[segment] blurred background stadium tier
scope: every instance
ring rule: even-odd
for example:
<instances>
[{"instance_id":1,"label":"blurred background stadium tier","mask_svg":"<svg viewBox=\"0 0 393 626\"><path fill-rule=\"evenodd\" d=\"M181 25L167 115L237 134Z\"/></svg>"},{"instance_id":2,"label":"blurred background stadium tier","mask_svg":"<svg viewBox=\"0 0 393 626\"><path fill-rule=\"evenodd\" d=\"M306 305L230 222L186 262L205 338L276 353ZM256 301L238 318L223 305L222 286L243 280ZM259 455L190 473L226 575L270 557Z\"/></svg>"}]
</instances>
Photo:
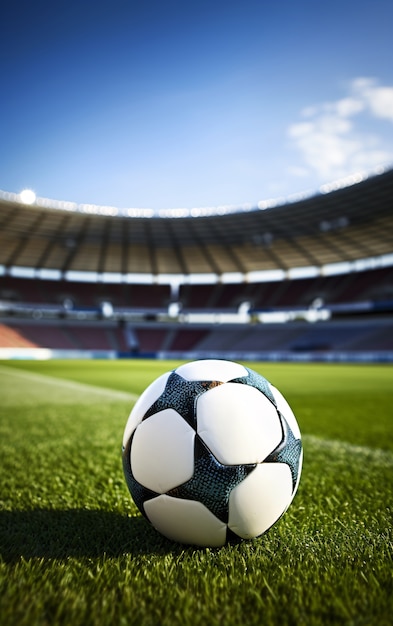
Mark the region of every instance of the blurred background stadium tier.
<instances>
[{"instance_id":1,"label":"blurred background stadium tier","mask_svg":"<svg viewBox=\"0 0 393 626\"><path fill-rule=\"evenodd\" d=\"M292 202L224 214L193 217L131 217L124 214L110 215L99 207L68 205L38 198L28 206L15 194L0 193L0 348L42 348L67 351L99 351L122 356L138 355L165 356L223 356L279 359L331 357L392 360L393 347L393 170L389 170L354 184Z\"/></svg>"},{"instance_id":2,"label":"blurred background stadium tier","mask_svg":"<svg viewBox=\"0 0 393 626\"><path fill-rule=\"evenodd\" d=\"M327 264L349 262L364 258L376 257L392 253L392 214L393 172L389 171L367 178L361 182L326 194L318 194L300 201L271 207L218 215L172 218L111 216L104 208L80 204L67 209L67 203L57 203L37 198L33 205L24 205L17 196L3 192L0 201L0 265L7 269L26 266L38 270L56 270L63 276L72 271L118 274L178 275L241 273L278 270L287 271L295 267L321 267Z\"/></svg>"}]
</instances>

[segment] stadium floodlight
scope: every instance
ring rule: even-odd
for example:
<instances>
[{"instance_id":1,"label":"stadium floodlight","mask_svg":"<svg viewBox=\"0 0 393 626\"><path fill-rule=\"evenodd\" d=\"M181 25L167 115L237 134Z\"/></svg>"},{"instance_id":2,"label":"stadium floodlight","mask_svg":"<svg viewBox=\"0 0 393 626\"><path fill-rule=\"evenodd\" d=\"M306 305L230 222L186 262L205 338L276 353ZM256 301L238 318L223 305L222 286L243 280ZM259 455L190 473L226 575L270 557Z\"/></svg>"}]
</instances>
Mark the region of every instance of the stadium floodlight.
<instances>
[{"instance_id":1,"label":"stadium floodlight","mask_svg":"<svg viewBox=\"0 0 393 626\"><path fill-rule=\"evenodd\" d=\"M23 189L19 195L19 199L23 204L30 205L34 204L34 203L36 199L36 195L34 191L30 189Z\"/></svg>"}]
</instances>

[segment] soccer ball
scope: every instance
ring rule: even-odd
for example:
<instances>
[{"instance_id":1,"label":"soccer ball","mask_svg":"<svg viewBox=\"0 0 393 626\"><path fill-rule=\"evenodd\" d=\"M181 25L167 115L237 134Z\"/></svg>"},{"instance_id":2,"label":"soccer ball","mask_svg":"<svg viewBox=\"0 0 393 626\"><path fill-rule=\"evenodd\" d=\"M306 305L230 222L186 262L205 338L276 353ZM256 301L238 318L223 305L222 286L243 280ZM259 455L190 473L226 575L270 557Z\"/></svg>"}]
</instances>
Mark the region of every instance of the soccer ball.
<instances>
[{"instance_id":1,"label":"soccer ball","mask_svg":"<svg viewBox=\"0 0 393 626\"><path fill-rule=\"evenodd\" d=\"M230 361L213 359L188 362L158 377L138 399L126 424L123 440L123 468L129 491L139 510L158 531L169 539L182 543L210 547L218 547L233 539L250 539L262 535L282 516L292 501L299 483L303 456L300 431L295 416L281 393L262 376L243 365Z\"/></svg>"}]
</instances>

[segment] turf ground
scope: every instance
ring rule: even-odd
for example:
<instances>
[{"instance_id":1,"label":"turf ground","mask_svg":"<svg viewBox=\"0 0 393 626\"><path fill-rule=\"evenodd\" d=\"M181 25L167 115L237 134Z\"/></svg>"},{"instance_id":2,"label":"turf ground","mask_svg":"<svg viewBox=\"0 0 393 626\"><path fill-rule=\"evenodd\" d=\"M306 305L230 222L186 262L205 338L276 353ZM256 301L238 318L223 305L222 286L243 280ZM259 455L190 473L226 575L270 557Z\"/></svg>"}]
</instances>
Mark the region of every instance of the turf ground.
<instances>
[{"instance_id":1,"label":"turf ground","mask_svg":"<svg viewBox=\"0 0 393 626\"><path fill-rule=\"evenodd\" d=\"M137 395L160 374L176 366L176 362L136 361L87 361L1 362L0 369L0 622L1 626L178 625L305 625L334 624L383 626L393 624L393 410L393 368L381 365L283 364L246 363L261 373L283 392L296 414L303 434L305 457L299 490L289 510L264 537L217 549L197 549L174 544L160 536L138 513L128 494L121 467L121 441L126 420Z\"/></svg>"}]
</instances>

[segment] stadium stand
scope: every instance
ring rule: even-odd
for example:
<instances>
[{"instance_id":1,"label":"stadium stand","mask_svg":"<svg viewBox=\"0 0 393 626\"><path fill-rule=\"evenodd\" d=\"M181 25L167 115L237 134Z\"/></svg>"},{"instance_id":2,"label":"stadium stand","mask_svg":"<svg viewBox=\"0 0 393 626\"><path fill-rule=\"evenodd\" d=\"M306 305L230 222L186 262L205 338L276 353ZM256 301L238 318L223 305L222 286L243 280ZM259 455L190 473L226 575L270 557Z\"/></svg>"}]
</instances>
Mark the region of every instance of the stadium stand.
<instances>
[{"instance_id":1,"label":"stadium stand","mask_svg":"<svg viewBox=\"0 0 393 626\"><path fill-rule=\"evenodd\" d=\"M327 264L354 261L358 259L377 257L392 253L392 217L391 205L393 178L392 169L381 174L372 176L356 184L328 193L315 195L305 199L269 208L190 218L134 217L94 214L83 206L70 210L62 210L38 199L34 205L28 206L4 193L0 199L0 265L7 269L19 267L41 270L58 270L61 278L74 271L105 273L158 275L167 274L190 275L212 273L218 275L232 272L243 274L255 271L274 270L287 271L295 267L313 266L320 267Z\"/></svg>"},{"instance_id":2,"label":"stadium stand","mask_svg":"<svg viewBox=\"0 0 393 626\"><path fill-rule=\"evenodd\" d=\"M393 169L352 184L296 201L223 214L181 217L110 215L90 209L38 200L31 206L25 206L15 194L0 193L0 348L46 348L55 350L112 352L121 355L236 355L240 358L250 354L271 358L341 353L351 354L372 353L383 359L392 352L393 288ZM285 323L273 323L271 315L284 315Z\"/></svg>"},{"instance_id":3,"label":"stadium stand","mask_svg":"<svg viewBox=\"0 0 393 626\"><path fill-rule=\"evenodd\" d=\"M314 325L304 322L281 324L239 325L198 326L198 328L181 328L173 324L147 326L137 324L132 327L137 341L132 347L127 345L126 336L120 329L109 322L91 323L43 322L10 321L0 326L0 337L1 347L38 347L56 350L87 351L114 351L125 356L152 356L158 354L179 358L184 354L194 353L202 357L215 356L221 358L230 353L240 359L244 355L267 358L270 352L276 360L281 352L285 358L311 354L315 357L324 353L334 352L359 353L363 351L374 351L383 354L393 349L393 323L392 319L370 320L351 320L323 322Z\"/></svg>"},{"instance_id":4,"label":"stadium stand","mask_svg":"<svg viewBox=\"0 0 393 626\"><path fill-rule=\"evenodd\" d=\"M25 333L19 331L19 329L5 324L0 324L0 346L6 348L35 348L40 345L28 339Z\"/></svg>"},{"instance_id":5,"label":"stadium stand","mask_svg":"<svg viewBox=\"0 0 393 626\"><path fill-rule=\"evenodd\" d=\"M278 282L222 285L181 285L179 296L183 311L208 310L216 309L225 311L236 310L242 302L249 302L253 308L286 307L310 306L316 299L322 299L326 303L360 302L367 300L379 301L393 299L393 267L378 269L327 277L321 277L292 280L286 279ZM119 310L162 312L167 310L170 299L170 288L165 285L106 285L63 281L33 280L2 276L0 280L0 299L10 304L56 305L81 309L85 308L98 309L103 302L109 302Z\"/></svg>"}]
</instances>

